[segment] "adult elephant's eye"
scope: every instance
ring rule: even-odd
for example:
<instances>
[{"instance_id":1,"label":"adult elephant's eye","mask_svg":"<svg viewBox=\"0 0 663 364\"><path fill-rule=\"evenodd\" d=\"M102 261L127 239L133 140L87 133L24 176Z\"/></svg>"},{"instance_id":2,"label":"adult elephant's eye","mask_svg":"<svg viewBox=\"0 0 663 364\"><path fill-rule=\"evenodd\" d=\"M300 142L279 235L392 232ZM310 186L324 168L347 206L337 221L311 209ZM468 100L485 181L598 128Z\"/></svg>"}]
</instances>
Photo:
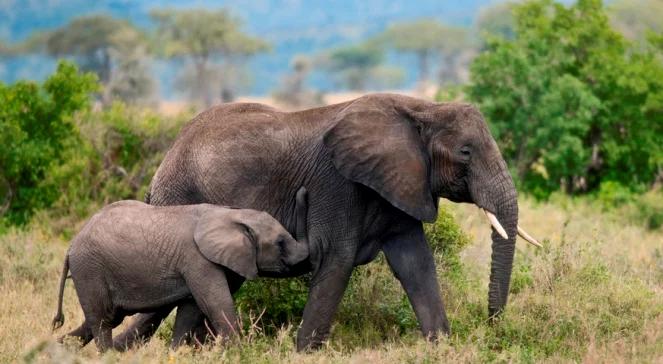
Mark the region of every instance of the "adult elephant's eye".
<instances>
[{"instance_id":1,"label":"adult elephant's eye","mask_svg":"<svg viewBox=\"0 0 663 364\"><path fill-rule=\"evenodd\" d=\"M471 155L471 150L469 146L464 146L460 148L460 154L463 156L467 158L468 157Z\"/></svg>"}]
</instances>

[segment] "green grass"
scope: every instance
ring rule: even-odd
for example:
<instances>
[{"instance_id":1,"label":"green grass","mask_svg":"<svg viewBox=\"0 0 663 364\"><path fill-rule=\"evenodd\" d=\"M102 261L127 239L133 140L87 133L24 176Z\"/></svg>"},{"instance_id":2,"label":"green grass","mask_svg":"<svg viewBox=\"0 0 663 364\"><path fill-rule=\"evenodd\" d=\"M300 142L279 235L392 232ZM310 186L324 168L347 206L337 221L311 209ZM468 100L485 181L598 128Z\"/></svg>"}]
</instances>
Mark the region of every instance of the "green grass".
<instances>
[{"instance_id":1,"label":"green grass","mask_svg":"<svg viewBox=\"0 0 663 364\"><path fill-rule=\"evenodd\" d=\"M46 219L23 230L10 229L0 237L0 283L4 297L0 302L0 361L69 362L225 362L263 363L284 362L463 362L555 362L578 361L601 362L654 362L663 360L663 261L661 247L663 232L648 230L646 223L636 224L613 212L605 212L584 200L558 199L554 203L538 204L524 198L521 202L521 225L544 241L545 249L536 249L519 240L508 307L502 319L492 325L487 322L487 285L490 256L490 229L483 217L474 206L443 203L438 224L426 228L438 262L438 272L452 331L450 336L431 344L421 338L414 315L405 295L382 258L355 271L336 318L330 340L322 350L311 354L299 354L294 351L294 339L306 290L307 280L258 280L243 288L238 300L244 322L243 336L236 343L208 345L200 349L185 348L175 352L168 349L172 316L149 344L127 353L110 352L100 357L92 344L82 350L56 344L55 338L81 323L82 316L72 285L68 282L65 298L65 327L55 333L50 333L50 321L55 311L58 279L67 242L53 234ZM266 309L260 320L256 319L266 305ZM462 229L454 228L454 218Z\"/></svg>"}]
</instances>

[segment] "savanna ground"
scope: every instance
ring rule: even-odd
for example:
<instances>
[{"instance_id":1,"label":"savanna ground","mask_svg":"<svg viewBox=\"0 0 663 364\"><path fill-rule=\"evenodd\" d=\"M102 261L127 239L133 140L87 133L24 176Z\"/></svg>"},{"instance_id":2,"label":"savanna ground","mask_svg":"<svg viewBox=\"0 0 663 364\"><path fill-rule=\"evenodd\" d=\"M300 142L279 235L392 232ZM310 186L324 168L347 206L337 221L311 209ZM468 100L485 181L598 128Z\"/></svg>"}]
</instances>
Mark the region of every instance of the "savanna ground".
<instances>
[{"instance_id":1,"label":"savanna ground","mask_svg":"<svg viewBox=\"0 0 663 364\"><path fill-rule=\"evenodd\" d=\"M46 220L22 230L11 230L0 238L0 283L4 298L0 302L0 362L219 362L432 362L446 361L463 362L495 361L506 362L573 361L596 362L663 362L663 231L649 230L625 218L625 209L603 212L587 201L558 197L543 205L521 196L521 225L544 241L545 248L538 249L518 240L509 306L500 322L487 323L486 305L490 244L490 227L476 207L443 202L439 222L426 228L437 258L439 274L452 331L452 335L433 344L425 341L418 332L415 318L402 290L382 258L356 270L336 319L330 340L323 349L311 354L298 354L294 348L297 319L277 329L256 318L259 308L243 314L245 331L238 343L207 345L200 349L184 348L173 352L168 347L172 315L150 343L126 353L112 352L99 356L93 344L81 349L56 344L55 338L82 323L82 316L72 284L68 281L65 293L65 327L51 334L50 323L56 308L57 286L67 242L49 229ZM294 287L300 300L303 289L292 282L284 284L257 282L247 288L248 292L275 287Z\"/></svg>"}]
</instances>

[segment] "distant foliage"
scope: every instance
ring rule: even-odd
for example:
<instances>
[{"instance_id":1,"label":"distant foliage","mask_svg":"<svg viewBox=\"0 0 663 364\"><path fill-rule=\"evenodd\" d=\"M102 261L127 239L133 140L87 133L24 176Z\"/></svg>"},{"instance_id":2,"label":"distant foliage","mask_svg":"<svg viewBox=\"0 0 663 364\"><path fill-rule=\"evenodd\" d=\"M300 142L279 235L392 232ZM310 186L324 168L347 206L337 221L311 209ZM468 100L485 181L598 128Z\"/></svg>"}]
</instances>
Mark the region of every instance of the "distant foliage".
<instances>
[{"instance_id":1,"label":"distant foliage","mask_svg":"<svg viewBox=\"0 0 663 364\"><path fill-rule=\"evenodd\" d=\"M471 83L467 89L469 98L478 104L486 117L505 157L514 168L523 189L545 198L554 190L576 193L596 190L604 182L613 181L634 190L642 190L663 177L663 67L660 47L634 47L611 27L601 2L597 0L581 0L569 7L547 0L527 2L515 8L515 39L491 39L487 50L476 59L471 68Z\"/></svg>"},{"instance_id":2,"label":"distant foliage","mask_svg":"<svg viewBox=\"0 0 663 364\"><path fill-rule=\"evenodd\" d=\"M72 63L60 62L56 72L40 85L33 82L22 81L12 85L0 84L0 184L4 185L4 196L0 196L0 203L4 202L6 218L13 223L25 223L36 209L49 207L58 199L59 195L56 185L60 176L54 173L66 162L80 142L80 136L73 120L73 116L76 112L87 109L90 105L89 93L97 89L96 77L92 74L81 74Z\"/></svg>"}]
</instances>

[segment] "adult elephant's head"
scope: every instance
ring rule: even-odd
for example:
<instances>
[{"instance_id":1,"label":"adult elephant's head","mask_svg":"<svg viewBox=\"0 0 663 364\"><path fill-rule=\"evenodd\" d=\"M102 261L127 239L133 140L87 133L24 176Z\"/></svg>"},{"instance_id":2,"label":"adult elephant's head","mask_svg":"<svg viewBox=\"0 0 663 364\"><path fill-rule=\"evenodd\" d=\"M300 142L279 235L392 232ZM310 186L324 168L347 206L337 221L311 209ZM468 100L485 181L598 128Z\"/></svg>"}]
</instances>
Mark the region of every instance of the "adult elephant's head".
<instances>
[{"instance_id":1,"label":"adult elephant's head","mask_svg":"<svg viewBox=\"0 0 663 364\"><path fill-rule=\"evenodd\" d=\"M461 103L433 103L403 96L378 94L363 97L348 105L337 114L333 128L325 135L324 142L331 152L334 165L346 178L370 187L396 207L417 219L430 222L435 221L439 196L457 202L472 202L485 211L493 227L492 259L489 292L489 313L492 317L503 309L507 300L518 225L518 206L516 189L507 167L482 115L473 105Z\"/></svg>"}]
</instances>

